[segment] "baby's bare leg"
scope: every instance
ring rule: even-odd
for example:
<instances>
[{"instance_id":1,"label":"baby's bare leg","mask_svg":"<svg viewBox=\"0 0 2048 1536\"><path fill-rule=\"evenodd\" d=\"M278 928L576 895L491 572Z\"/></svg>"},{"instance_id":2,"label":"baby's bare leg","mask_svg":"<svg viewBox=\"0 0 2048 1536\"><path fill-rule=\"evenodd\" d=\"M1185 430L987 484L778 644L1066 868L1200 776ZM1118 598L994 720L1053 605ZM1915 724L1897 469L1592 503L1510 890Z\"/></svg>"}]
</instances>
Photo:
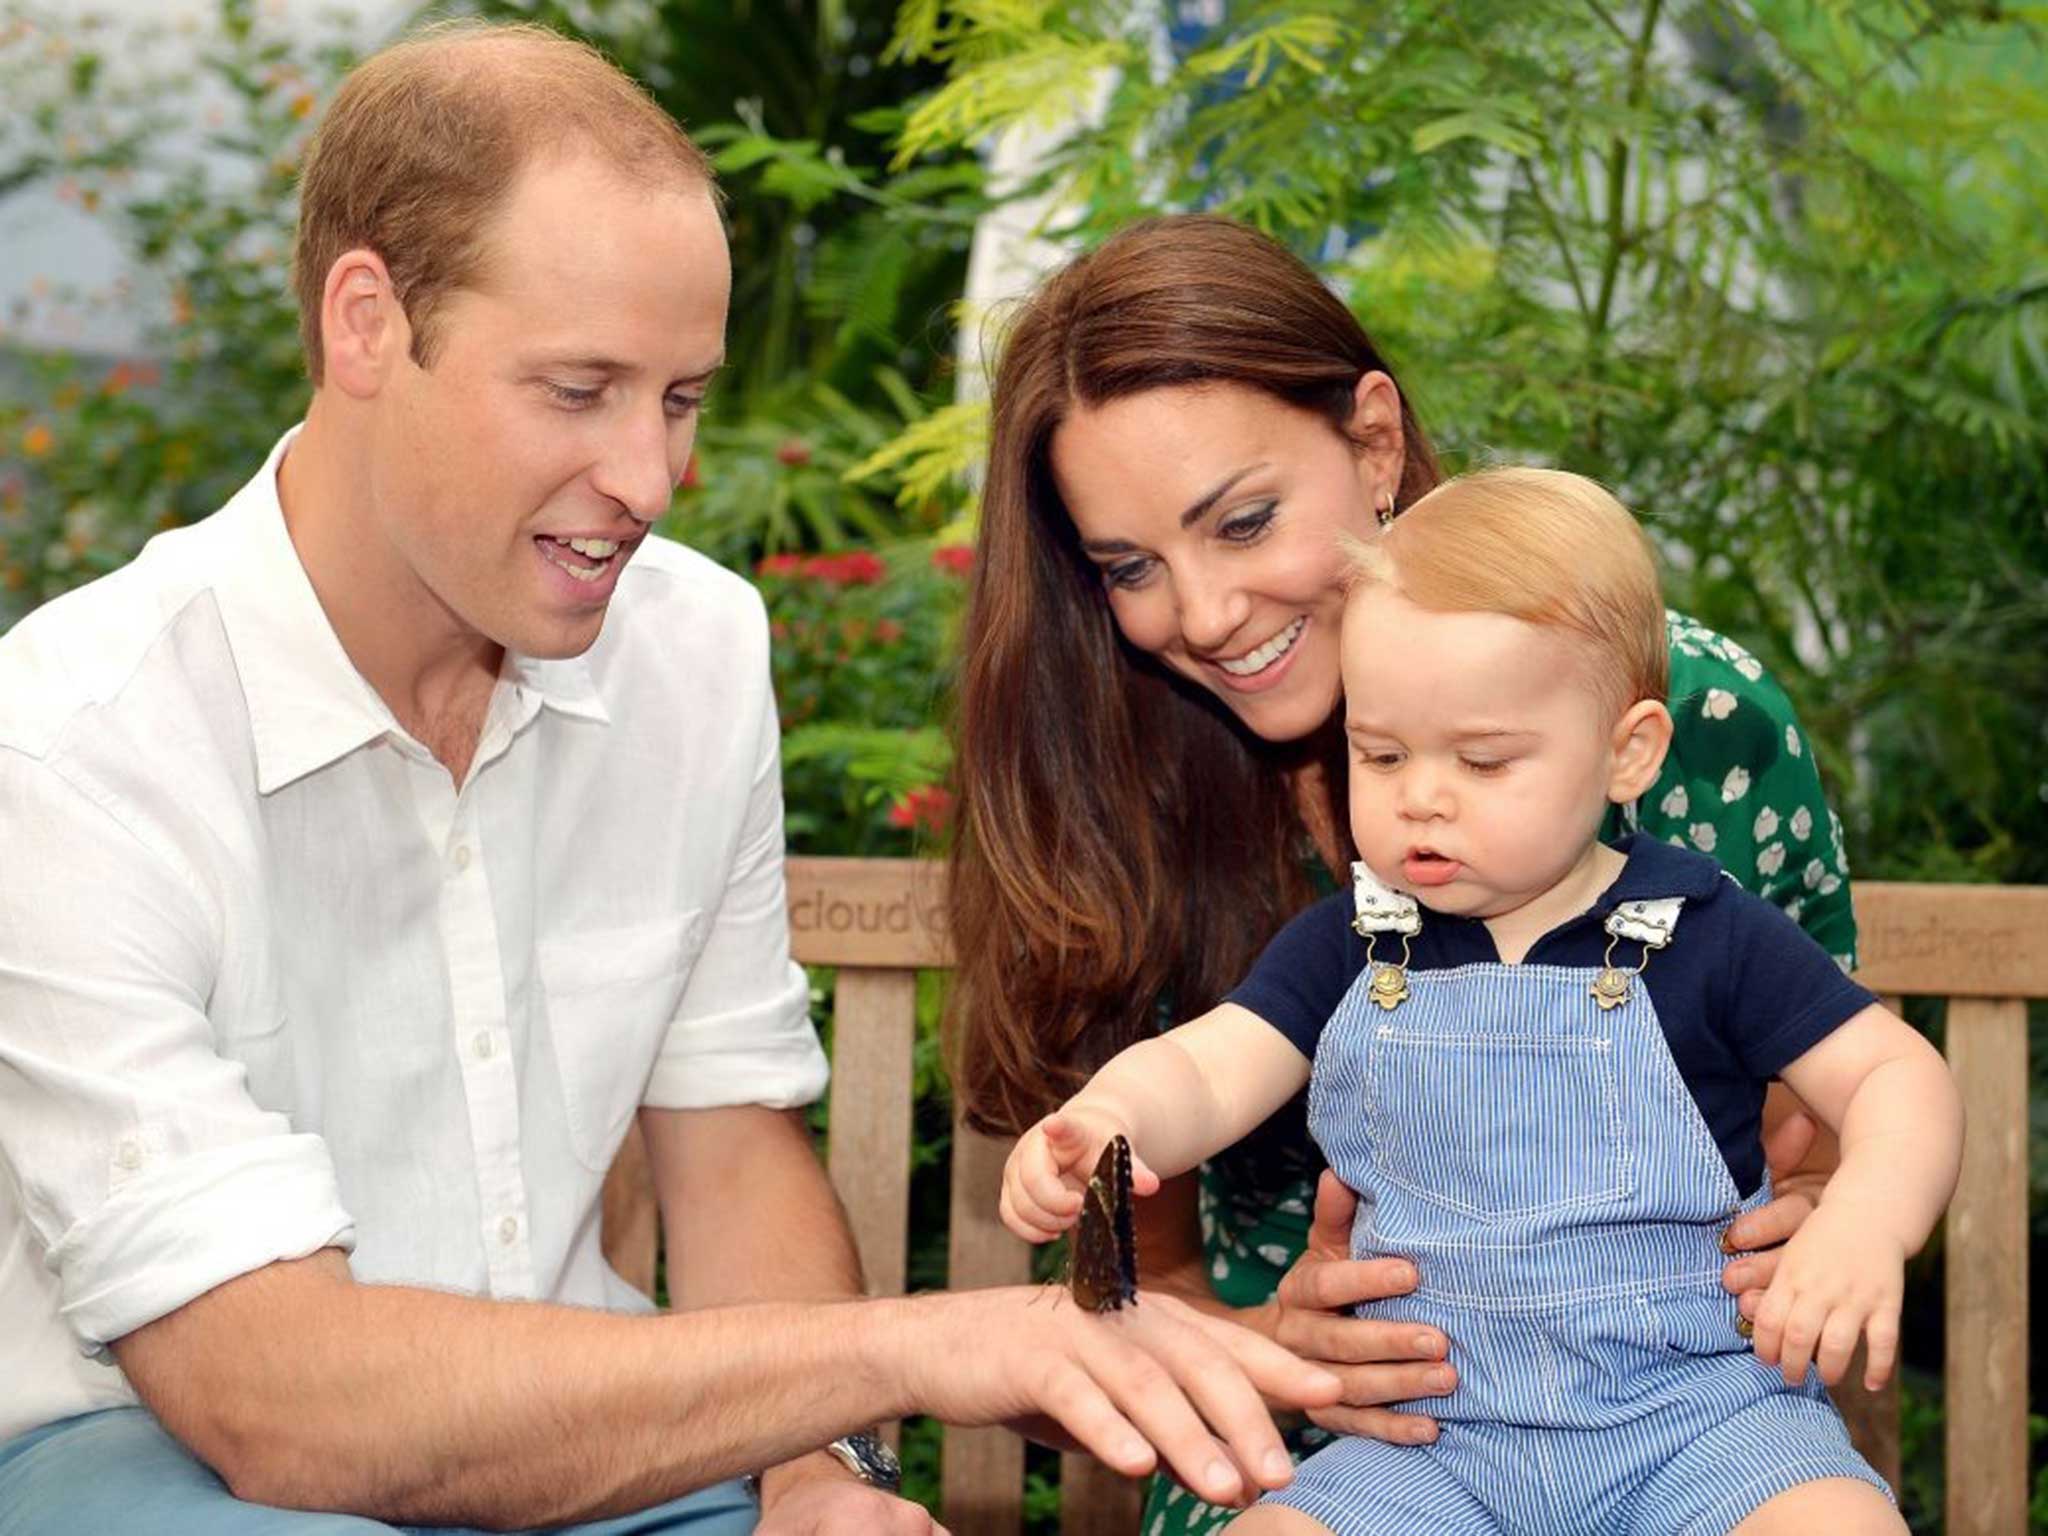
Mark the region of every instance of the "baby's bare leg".
<instances>
[{"instance_id":1,"label":"baby's bare leg","mask_svg":"<svg viewBox=\"0 0 2048 1536\"><path fill-rule=\"evenodd\" d=\"M1771 1498L1737 1526L1731 1536L1807 1536L1814 1531L1827 1531L1833 1536L1905 1536L1908 1528L1896 1510L1873 1485L1850 1478L1828 1478L1797 1485Z\"/></svg>"},{"instance_id":2,"label":"baby's bare leg","mask_svg":"<svg viewBox=\"0 0 2048 1536\"><path fill-rule=\"evenodd\" d=\"M1257 1505L1242 1514L1225 1526L1225 1536L1330 1536L1329 1528L1308 1514L1290 1507L1275 1505Z\"/></svg>"}]
</instances>

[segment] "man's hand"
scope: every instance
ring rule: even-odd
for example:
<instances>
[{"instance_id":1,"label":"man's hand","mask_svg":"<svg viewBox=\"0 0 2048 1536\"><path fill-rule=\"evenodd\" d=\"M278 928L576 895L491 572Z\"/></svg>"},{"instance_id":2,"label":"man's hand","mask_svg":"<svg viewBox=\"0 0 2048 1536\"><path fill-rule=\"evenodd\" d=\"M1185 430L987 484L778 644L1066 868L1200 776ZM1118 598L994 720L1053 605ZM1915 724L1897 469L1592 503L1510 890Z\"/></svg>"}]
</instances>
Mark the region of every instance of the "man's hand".
<instances>
[{"instance_id":1,"label":"man's hand","mask_svg":"<svg viewBox=\"0 0 2048 1536\"><path fill-rule=\"evenodd\" d=\"M838 1476L822 1474L789 1480L778 1492L764 1488L763 1512L756 1536L947 1536L946 1530L922 1506L861 1483L841 1468Z\"/></svg>"},{"instance_id":2,"label":"man's hand","mask_svg":"<svg viewBox=\"0 0 2048 1536\"><path fill-rule=\"evenodd\" d=\"M1387 1410L1383 1403L1446 1394L1456 1387L1456 1370L1447 1362L1448 1342L1441 1332L1426 1325L1359 1319L1350 1310L1359 1302L1385 1299L1412 1291L1420 1280L1413 1265L1404 1259L1351 1260L1349 1243L1357 1196L1327 1169L1319 1181L1307 1247L1283 1279L1271 1305L1276 1313L1275 1339L1292 1352L1335 1373L1344 1387L1339 1402L1309 1411L1311 1421L1334 1432L1366 1436L1398 1444L1428 1443L1437 1437L1436 1421L1419 1414Z\"/></svg>"},{"instance_id":3,"label":"man's hand","mask_svg":"<svg viewBox=\"0 0 2048 1536\"><path fill-rule=\"evenodd\" d=\"M1241 1504L1290 1480L1293 1470L1264 1400L1299 1409L1328 1406L1342 1391L1338 1379L1247 1329L1206 1316L1169 1296L1141 1292L1137 1304L1107 1315L1083 1312L1057 1287L1016 1287L918 1297L901 1304L904 1327L883 1345L888 1356L915 1361L905 1382L907 1399L950 1423L1019 1425L1041 1414L1055 1421L1081 1445L1125 1477L1147 1476L1163 1460L1188 1487L1210 1503Z\"/></svg>"},{"instance_id":4,"label":"man's hand","mask_svg":"<svg viewBox=\"0 0 2048 1536\"><path fill-rule=\"evenodd\" d=\"M999 1205L1002 1221L1018 1237L1033 1243L1049 1242L1077 1223L1089 1179L1104 1147L1118 1135L1129 1136L1129 1128L1120 1118L1077 1099L1028 1128L1018 1140L1006 1162ZM1133 1194L1145 1197L1157 1191L1160 1180L1133 1150L1132 1165Z\"/></svg>"},{"instance_id":5,"label":"man's hand","mask_svg":"<svg viewBox=\"0 0 2048 1536\"><path fill-rule=\"evenodd\" d=\"M1869 1346L1864 1381L1867 1390L1878 1390L1890 1376L1897 1350L1906 1246L1891 1228L1882 1210L1836 1200L1816 1211L1787 1246L1755 1318L1754 1346L1758 1359L1780 1367L1787 1386L1798 1386L1812 1363L1830 1387L1842 1380L1860 1335L1867 1335Z\"/></svg>"}]
</instances>

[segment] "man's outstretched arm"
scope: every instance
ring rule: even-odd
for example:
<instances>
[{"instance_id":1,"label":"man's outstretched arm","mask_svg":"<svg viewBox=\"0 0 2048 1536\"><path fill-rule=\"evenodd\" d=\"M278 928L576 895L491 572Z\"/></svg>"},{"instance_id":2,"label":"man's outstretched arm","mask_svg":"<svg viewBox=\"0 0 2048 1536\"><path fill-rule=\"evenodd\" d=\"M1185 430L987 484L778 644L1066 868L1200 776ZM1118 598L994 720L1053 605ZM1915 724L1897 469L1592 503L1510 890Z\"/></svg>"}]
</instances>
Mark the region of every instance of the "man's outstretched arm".
<instances>
[{"instance_id":1,"label":"man's outstretched arm","mask_svg":"<svg viewBox=\"0 0 2048 1536\"><path fill-rule=\"evenodd\" d=\"M1266 1486L1285 1480L1285 1457L1262 1400L1316 1407L1336 1399L1338 1381L1253 1334L1197 1315L1162 1295L1107 1319L1080 1313L1061 1292L1029 1287L864 1302L754 1305L638 1318L536 1303L508 1303L355 1281L332 1250L242 1275L115 1342L113 1351L147 1405L243 1498L290 1507L344 1510L397 1522L514 1526L562 1523L637 1508L799 1454L861 1426L919 1411L959 1424L1013 1422L1044 1413L1120 1472L1142 1476L1162 1458L1204 1496L1225 1501L1255 1493L1229 1465L1232 1458Z\"/></svg>"}]
</instances>

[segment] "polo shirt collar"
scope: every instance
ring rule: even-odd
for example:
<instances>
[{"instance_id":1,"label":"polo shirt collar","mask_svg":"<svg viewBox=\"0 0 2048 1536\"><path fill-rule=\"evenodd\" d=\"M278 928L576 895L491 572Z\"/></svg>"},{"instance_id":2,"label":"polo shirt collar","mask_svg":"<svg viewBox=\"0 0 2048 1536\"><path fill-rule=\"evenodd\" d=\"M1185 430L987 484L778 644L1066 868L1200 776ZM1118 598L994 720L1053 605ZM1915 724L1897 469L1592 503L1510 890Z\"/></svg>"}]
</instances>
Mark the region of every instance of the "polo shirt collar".
<instances>
[{"instance_id":1,"label":"polo shirt collar","mask_svg":"<svg viewBox=\"0 0 2048 1536\"><path fill-rule=\"evenodd\" d=\"M1623 902L1679 897L1694 901L1705 900L1718 892L1725 877L1720 865L1709 856L1637 832L1617 841L1614 846L1626 856L1626 864L1613 883L1601 894L1588 915L1602 920Z\"/></svg>"}]
</instances>

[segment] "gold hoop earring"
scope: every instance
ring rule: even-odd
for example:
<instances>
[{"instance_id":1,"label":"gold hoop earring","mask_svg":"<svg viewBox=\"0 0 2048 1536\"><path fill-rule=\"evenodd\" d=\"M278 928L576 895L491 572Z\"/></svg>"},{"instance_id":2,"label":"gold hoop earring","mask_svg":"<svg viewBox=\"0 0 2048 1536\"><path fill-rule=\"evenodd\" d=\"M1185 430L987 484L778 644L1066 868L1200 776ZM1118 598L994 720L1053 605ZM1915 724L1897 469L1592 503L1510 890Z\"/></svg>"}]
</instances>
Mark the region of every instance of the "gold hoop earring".
<instances>
[{"instance_id":1,"label":"gold hoop earring","mask_svg":"<svg viewBox=\"0 0 2048 1536\"><path fill-rule=\"evenodd\" d=\"M1383 488L1375 499L1375 511L1379 527L1384 529L1390 526L1396 515L1395 496L1393 490Z\"/></svg>"}]
</instances>

